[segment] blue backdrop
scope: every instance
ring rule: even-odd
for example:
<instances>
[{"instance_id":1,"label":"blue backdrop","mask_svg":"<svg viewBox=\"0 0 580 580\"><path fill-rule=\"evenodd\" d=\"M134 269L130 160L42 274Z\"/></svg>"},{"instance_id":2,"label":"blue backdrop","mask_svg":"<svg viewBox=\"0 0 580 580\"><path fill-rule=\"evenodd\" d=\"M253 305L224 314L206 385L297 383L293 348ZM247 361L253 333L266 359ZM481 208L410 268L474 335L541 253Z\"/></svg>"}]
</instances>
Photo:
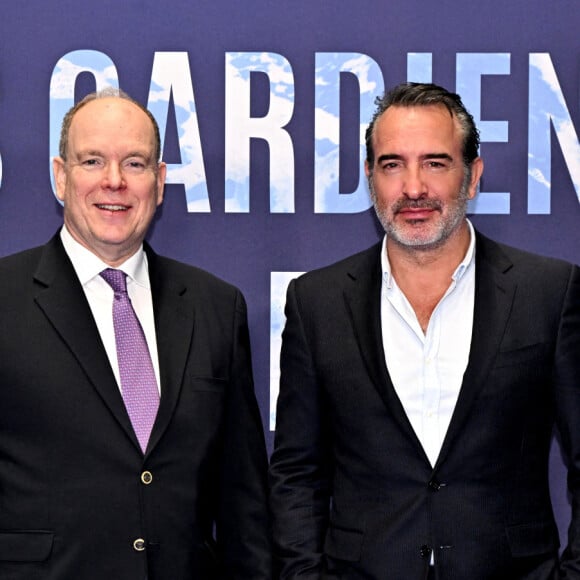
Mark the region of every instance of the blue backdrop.
<instances>
[{"instance_id":1,"label":"blue backdrop","mask_svg":"<svg viewBox=\"0 0 580 580\"><path fill-rule=\"evenodd\" d=\"M149 239L159 252L203 267L241 287L248 301L256 386L269 446L277 386L277 361L286 280L294 274L323 265L369 246L381 237L363 184L361 136L373 110L373 99L386 88L405 80L434 81L460 93L483 131L481 153L486 163L481 194L471 209L474 225L493 238L528 249L580 263L580 141L580 13L578 0L483 0L478 3L450 0L428 3L421 0L296 0L292 2L263 1L105 0L86 6L76 0L32 0L4 5L0 25L0 256L46 242L62 221L61 210L52 193L50 158L55 155L61 117L79 96L106 85L119 86L150 107L158 119L164 143L164 160L171 165L165 200ZM551 471L553 497L562 533L569 517L563 461L555 443Z\"/></svg>"}]
</instances>

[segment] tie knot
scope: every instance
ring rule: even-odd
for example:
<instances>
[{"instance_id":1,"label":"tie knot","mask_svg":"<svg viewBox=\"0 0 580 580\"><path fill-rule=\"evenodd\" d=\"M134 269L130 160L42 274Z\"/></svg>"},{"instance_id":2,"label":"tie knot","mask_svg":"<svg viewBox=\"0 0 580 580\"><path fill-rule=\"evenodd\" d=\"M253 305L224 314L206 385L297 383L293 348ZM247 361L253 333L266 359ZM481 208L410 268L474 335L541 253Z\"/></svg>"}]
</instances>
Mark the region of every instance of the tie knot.
<instances>
[{"instance_id":1,"label":"tie knot","mask_svg":"<svg viewBox=\"0 0 580 580\"><path fill-rule=\"evenodd\" d=\"M111 286L115 293L127 293L126 280L126 273L120 270L108 268L100 272L100 276Z\"/></svg>"}]
</instances>

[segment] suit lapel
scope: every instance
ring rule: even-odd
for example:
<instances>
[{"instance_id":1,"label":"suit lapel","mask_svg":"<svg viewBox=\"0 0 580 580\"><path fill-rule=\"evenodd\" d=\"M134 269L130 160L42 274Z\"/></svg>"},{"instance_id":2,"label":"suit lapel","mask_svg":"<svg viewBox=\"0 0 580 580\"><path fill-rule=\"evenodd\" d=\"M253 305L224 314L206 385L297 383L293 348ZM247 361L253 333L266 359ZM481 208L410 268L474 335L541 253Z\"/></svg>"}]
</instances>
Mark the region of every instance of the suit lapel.
<instances>
[{"instance_id":1,"label":"suit lapel","mask_svg":"<svg viewBox=\"0 0 580 580\"><path fill-rule=\"evenodd\" d=\"M399 424L402 431L414 441L417 448L424 455L423 449L410 423L394 387L387 369L383 347L381 325L381 294L382 272L380 258L382 242L362 254L361 259L348 273L348 278L344 293L345 299L351 318L355 336L359 346L360 352L372 381L392 416Z\"/></svg>"},{"instance_id":2,"label":"suit lapel","mask_svg":"<svg viewBox=\"0 0 580 580\"><path fill-rule=\"evenodd\" d=\"M148 453L157 444L169 424L175 408L183 382L183 377L191 345L194 322L194 298L192 289L169 267L170 263L159 257L146 244L153 301L160 371L161 389L160 407L148 446Z\"/></svg>"},{"instance_id":3,"label":"suit lapel","mask_svg":"<svg viewBox=\"0 0 580 580\"><path fill-rule=\"evenodd\" d=\"M38 305L83 369L88 379L123 429L138 447L137 441L97 328L84 292L71 263L62 245L59 234L56 234L45 247L33 278L38 288L35 300Z\"/></svg>"},{"instance_id":4,"label":"suit lapel","mask_svg":"<svg viewBox=\"0 0 580 580\"><path fill-rule=\"evenodd\" d=\"M494 361L503 337L512 307L516 286L505 274L514 266L497 244L478 233L476 237L476 273L473 330L469 357L457 403L437 462L438 466L444 459L453 443L460 433L469 413L473 401L486 382L488 373Z\"/></svg>"}]
</instances>

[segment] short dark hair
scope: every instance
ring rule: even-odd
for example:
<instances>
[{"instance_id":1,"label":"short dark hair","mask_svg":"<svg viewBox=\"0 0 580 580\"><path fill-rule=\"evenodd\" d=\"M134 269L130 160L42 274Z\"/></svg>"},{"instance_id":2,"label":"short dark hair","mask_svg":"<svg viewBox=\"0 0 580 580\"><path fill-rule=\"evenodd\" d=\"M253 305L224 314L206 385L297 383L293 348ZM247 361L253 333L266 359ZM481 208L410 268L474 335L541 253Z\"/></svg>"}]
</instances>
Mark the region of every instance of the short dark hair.
<instances>
[{"instance_id":1,"label":"short dark hair","mask_svg":"<svg viewBox=\"0 0 580 580\"><path fill-rule=\"evenodd\" d=\"M123 90L111 87L108 87L100 91L90 93L72 107L65 115L62 122L59 145L59 156L66 162L68 151L68 142L70 127L75 114L88 103L101 98L118 98L126 100L134 104L147 115L152 124L154 133L154 158L159 163L161 156L161 148L159 127L155 118L151 112L143 105L131 97Z\"/></svg>"},{"instance_id":2,"label":"short dark hair","mask_svg":"<svg viewBox=\"0 0 580 580\"><path fill-rule=\"evenodd\" d=\"M388 108L393 106L404 107L415 107L437 105L444 105L452 116L458 120L463 132L463 160L466 167L477 157L480 143L479 133L472 116L465 107L459 95L448 91L444 88L434 84L416 83L407 82L398 85L375 100L377 108L367 129L365 135L367 163L372 170L374 162L374 154L372 139L375 125L377 120Z\"/></svg>"}]
</instances>

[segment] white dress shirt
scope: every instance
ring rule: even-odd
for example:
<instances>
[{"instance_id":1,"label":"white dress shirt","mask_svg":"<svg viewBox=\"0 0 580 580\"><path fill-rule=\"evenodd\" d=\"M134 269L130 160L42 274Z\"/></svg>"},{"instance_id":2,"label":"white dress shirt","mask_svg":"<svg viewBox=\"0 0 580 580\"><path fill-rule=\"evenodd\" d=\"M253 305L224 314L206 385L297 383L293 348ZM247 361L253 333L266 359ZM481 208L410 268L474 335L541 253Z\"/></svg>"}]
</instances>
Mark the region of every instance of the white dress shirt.
<instances>
[{"instance_id":1,"label":"white dress shirt","mask_svg":"<svg viewBox=\"0 0 580 580\"><path fill-rule=\"evenodd\" d=\"M61 231L61 239L85 293L117 382L120 389L120 378L112 314L112 308L114 293L109 284L98 274L109 266L90 251L76 241L64 225ZM160 383L159 367L151 291L146 254L142 248L117 268L127 273L127 289L131 302L145 334L154 369L158 387Z\"/></svg>"},{"instance_id":2,"label":"white dress shirt","mask_svg":"<svg viewBox=\"0 0 580 580\"><path fill-rule=\"evenodd\" d=\"M456 404L469 356L473 322L475 282L475 237L473 227L469 221L470 245L464 258L455 271L448 289L433 311L425 334L412 307L392 276L388 257L385 237L381 254L382 267L381 312L382 338L387 367L396 391L408 418L432 466L435 465Z\"/></svg>"}]
</instances>

